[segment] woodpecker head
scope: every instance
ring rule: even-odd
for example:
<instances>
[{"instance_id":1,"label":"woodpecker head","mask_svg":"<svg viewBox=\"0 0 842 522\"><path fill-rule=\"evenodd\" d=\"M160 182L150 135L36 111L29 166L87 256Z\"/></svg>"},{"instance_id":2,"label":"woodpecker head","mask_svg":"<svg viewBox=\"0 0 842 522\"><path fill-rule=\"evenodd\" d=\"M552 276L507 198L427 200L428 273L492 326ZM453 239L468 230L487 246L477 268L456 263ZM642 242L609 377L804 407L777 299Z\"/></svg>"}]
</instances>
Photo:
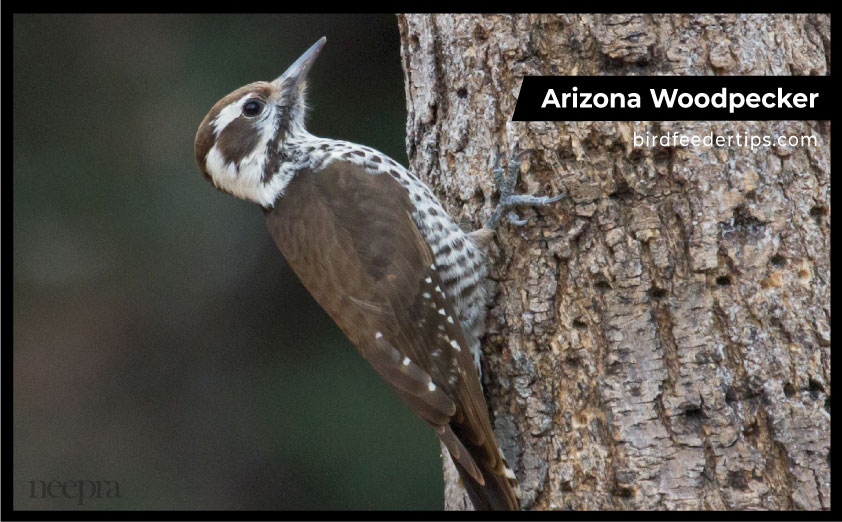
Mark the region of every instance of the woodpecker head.
<instances>
[{"instance_id":1,"label":"woodpecker head","mask_svg":"<svg viewBox=\"0 0 842 522\"><path fill-rule=\"evenodd\" d=\"M281 76L271 82L257 82L241 87L219 100L201 122L194 143L196 160L201 171L217 188L241 198L250 200L265 206L271 206L289 180L287 176L278 175L284 162L289 161L284 146L291 137L306 133L304 122L306 107L305 92L307 74L327 39L322 37L293 63Z\"/></svg>"}]
</instances>

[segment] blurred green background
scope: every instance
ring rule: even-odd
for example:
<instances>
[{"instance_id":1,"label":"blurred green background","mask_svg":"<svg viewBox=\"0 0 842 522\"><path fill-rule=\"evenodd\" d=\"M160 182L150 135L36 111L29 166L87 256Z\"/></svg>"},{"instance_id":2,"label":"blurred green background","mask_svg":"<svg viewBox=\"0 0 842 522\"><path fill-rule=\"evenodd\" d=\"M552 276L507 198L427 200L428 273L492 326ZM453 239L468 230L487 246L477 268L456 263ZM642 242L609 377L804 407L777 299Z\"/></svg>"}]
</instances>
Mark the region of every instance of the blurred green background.
<instances>
[{"instance_id":1,"label":"blurred green background","mask_svg":"<svg viewBox=\"0 0 842 522\"><path fill-rule=\"evenodd\" d=\"M443 501L439 446L431 430L395 397L301 286L273 244L258 206L219 193L200 174L193 160L193 138L199 122L217 100L242 84L276 77L321 35L329 40L311 74L309 130L317 135L350 140L378 148L405 165L405 106L397 24L393 15L186 16L182 15L15 15L13 24L14 468L15 509L440 509ZM31 499L29 480L117 480L121 499L92 499L80 507L75 499Z\"/></svg>"}]
</instances>

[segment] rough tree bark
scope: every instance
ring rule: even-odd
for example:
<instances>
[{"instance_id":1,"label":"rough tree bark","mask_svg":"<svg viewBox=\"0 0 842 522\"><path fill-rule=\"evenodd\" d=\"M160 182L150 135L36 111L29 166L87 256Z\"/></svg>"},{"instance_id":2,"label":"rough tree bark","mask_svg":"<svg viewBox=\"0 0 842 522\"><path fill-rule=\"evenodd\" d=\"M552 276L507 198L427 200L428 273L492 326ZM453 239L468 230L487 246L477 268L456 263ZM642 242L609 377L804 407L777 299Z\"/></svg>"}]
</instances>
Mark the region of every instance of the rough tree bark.
<instances>
[{"instance_id":1,"label":"rough tree bark","mask_svg":"<svg viewBox=\"0 0 842 522\"><path fill-rule=\"evenodd\" d=\"M551 208L524 210L529 226L501 225L490 285L495 296L484 346L484 381L501 443L520 480L526 509L829 509L830 501L830 123L813 121L729 122L510 122L523 75L830 75L830 17L822 15L598 15L399 15L408 112L407 146L412 168L432 186L454 216L476 229L497 198L489 166L494 148L534 150L521 167L520 191L539 194L566 192L569 197ZM634 133L805 135L816 137L816 147L633 147ZM446 471L446 508L470 506L451 472Z\"/></svg>"}]
</instances>

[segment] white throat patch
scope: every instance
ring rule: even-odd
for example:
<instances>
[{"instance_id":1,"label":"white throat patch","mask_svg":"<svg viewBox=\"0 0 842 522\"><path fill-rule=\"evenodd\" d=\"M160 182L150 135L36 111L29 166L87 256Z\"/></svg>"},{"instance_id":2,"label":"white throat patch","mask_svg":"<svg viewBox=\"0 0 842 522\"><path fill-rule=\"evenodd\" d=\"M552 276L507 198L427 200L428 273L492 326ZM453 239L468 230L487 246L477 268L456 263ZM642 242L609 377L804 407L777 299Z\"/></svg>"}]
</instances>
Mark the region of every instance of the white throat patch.
<instances>
[{"instance_id":1,"label":"white throat patch","mask_svg":"<svg viewBox=\"0 0 842 522\"><path fill-rule=\"evenodd\" d=\"M214 145L208 153L206 160L207 169L215 186L240 198L252 201L267 207L272 205L288 182L290 177L283 175L283 171L274 175L269 183L263 183L263 174L267 159L266 150L269 142L277 131L275 113L271 108L265 115L254 121L253 125L260 135L252 151L237 162L227 161L218 145ZM217 138L222 130L238 118L242 112L242 105L254 96L248 94L223 108L212 122L213 133Z\"/></svg>"}]
</instances>

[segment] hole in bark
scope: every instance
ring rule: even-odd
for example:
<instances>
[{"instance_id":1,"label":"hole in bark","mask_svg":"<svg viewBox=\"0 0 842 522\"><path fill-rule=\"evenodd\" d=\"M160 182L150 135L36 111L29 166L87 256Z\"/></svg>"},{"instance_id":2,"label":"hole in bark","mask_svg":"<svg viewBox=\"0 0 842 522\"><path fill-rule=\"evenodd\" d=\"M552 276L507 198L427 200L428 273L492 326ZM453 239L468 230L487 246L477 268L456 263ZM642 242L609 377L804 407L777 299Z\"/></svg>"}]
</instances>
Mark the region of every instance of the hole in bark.
<instances>
[{"instance_id":1,"label":"hole in bark","mask_svg":"<svg viewBox=\"0 0 842 522\"><path fill-rule=\"evenodd\" d=\"M685 405L683 412L686 419L701 419L704 415L701 406L695 404Z\"/></svg>"},{"instance_id":2,"label":"hole in bark","mask_svg":"<svg viewBox=\"0 0 842 522\"><path fill-rule=\"evenodd\" d=\"M604 291L611 289L610 283L605 279L600 279L594 283L595 288Z\"/></svg>"},{"instance_id":3,"label":"hole in bark","mask_svg":"<svg viewBox=\"0 0 842 522\"><path fill-rule=\"evenodd\" d=\"M748 489L748 481L747 474L745 470L739 470L737 471L732 471L728 473L727 482L730 487L734 489L743 490Z\"/></svg>"},{"instance_id":4,"label":"hole in bark","mask_svg":"<svg viewBox=\"0 0 842 522\"><path fill-rule=\"evenodd\" d=\"M618 153L625 152L625 146L622 142L618 141L613 141L610 145L608 151L614 153Z\"/></svg>"},{"instance_id":5,"label":"hole in bark","mask_svg":"<svg viewBox=\"0 0 842 522\"><path fill-rule=\"evenodd\" d=\"M716 284L720 286L728 286L732 284L732 280L730 276L726 275L723 275L716 278Z\"/></svg>"},{"instance_id":6,"label":"hole in bark","mask_svg":"<svg viewBox=\"0 0 842 522\"><path fill-rule=\"evenodd\" d=\"M581 329L587 328L587 324L583 321L581 319L577 318L572 321L572 323L573 327Z\"/></svg>"},{"instance_id":7,"label":"hole in bark","mask_svg":"<svg viewBox=\"0 0 842 522\"><path fill-rule=\"evenodd\" d=\"M566 160L575 160L576 156L571 148L559 148L556 152L559 160L561 161Z\"/></svg>"},{"instance_id":8,"label":"hole in bark","mask_svg":"<svg viewBox=\"0 0 842 522\"><path fill-rule=\"evenodd\" d=\"M765 230L766 222L760 220L753 216L749 208L744 204L735 208L731 219L719 223L720 228L723 239L733 237L740 241L756 240Z\"/></svg>"},{"instance_id":9,"label":"hole in bark","mask_svg":"<svg viewBox=\"0 0 842 522\"><path fill-rule=\"evenodd\" d=\"M808 384L808 388L810 395L813 400L817 400L819 397L819 393L823 393L825 391L822 385L813 379L809 379Z\"/></svg>"},{"instance_id":10,"label":"hole in bark","mask_svg":"<svg viewBox=\"0 0 842 522\"><path fill-rule=\"evenodd\" d=\"M794 387L790 382L786 382L783 387L783 389L784 393L787 398L791 398L795 393L795 391L796 391Z\"/></svg>"},{"instance_id":11,"label":"hole in bark","mask_svg":"<svg viewBox=\"0 0 842 522\"><path fill-rule=\"evenodd\" d=\"M733 403L739 400L739 395L735 388L732 386L726 390L725 397L726 403Z\"/></svg>"},{"instance_id":12,"label":"hole in bark","mask_svg":"<svg viewBox=\"0 0 842 522\"><path fill-rule=\"evenodd\" d=\"M483 41L488 39L488 34L484 27L478 24L474 26L473 34L474 38L478 40Z\"/></svg>"},{"instance_id":13,"label":"hole in bark","mask_svg":"<svg viewBox=\"0 0 842 522\"><path fill-rule=\"evenodd\" d=\"M654 149L652 154L654 161L666 162L671 160L674 155L674 149L670 147L658 147Z\"/></svg>"},{"instance_id":14,"label":"hole in bark","mask_svg":"<svg viewBox=\"0 0 842 522\"><path fill-rule=\"evenodd\" d=\"M733 214L735 225L749 229L753 232L758 228L765 227L765 222L761 221L752 215L749 209L745 205L741 205L736 207Z\"/></svg>"},{"instance_id":15,"label":"hole in bark","mask_svg":"<svg viewBox=\"0 0 842 522\"><path fill-rule=\"evenodd\" d=\"M609 71L619 71L624 70L625 66L625 62L619 58L615 58L604 54L602 56L602 70Z\"/></svg>"},{"instance_id":16,"label":"hole in bark","mask_svg":"<svg viewBox=\"0 0 842 522\"><path fill-rule=\"evenodd\" d=\"M771 264L778 267L782 267L785 266L786 262L786 258L781 255L777 254L773 256L772 256L770 260Z\"/></svg>"},{"instance_id":17,"label":"hole in bark","mask_svg":"<svg viewBox=\"0 0 842 522\"><path fill-rule=\"evenodd\" d=\"M827 215L828 211L827 207L822 205L818 205L810 208L810 216L816 218L821 217Z\"/></svg>"},{"instance_id":18,"label":"hole in bark","mask_svg":"<svg viewBox=\"0 0 842 522\"><path fill-rule=\"evenodd\" d=\"M616 190L610 194L609 193L609 198L615 200L627 199L633 196L633 192L627 182L622 180L617 183Z\"/></svg>"},{"instance_id":19,"label":"hole in bark","mask_svg":"<svg viewBox=\"0 0 842 522\"><path fill-rule=\"evenodd\" d=\"M617 497L626 498L630 498L634 495L631 489L627 487L616 486L614 489L614 495Z\"/></svg>"},{"instance_id":20,"label":"hole in bark","mask_svg":"<svg viewBox=\"0 0 842 522\"><path fill-rule=\"evenodd\" d=\"M660 299L666 296L668 292L664 289L656 287L652 287L650 290L650 296L655 299Z\"/></svg>"},{"instance_id":21,"label":"hole in bark","mask_svg":"<svg viewBox=\"0 0 842 522\"><path fill-rule=\"evenodd\" d=\"M463 88L459 88L456 92L457 97L458 97L462 99L466 98L468 93L466 88L462 87Z\"/></svg>"}]
</instances>

